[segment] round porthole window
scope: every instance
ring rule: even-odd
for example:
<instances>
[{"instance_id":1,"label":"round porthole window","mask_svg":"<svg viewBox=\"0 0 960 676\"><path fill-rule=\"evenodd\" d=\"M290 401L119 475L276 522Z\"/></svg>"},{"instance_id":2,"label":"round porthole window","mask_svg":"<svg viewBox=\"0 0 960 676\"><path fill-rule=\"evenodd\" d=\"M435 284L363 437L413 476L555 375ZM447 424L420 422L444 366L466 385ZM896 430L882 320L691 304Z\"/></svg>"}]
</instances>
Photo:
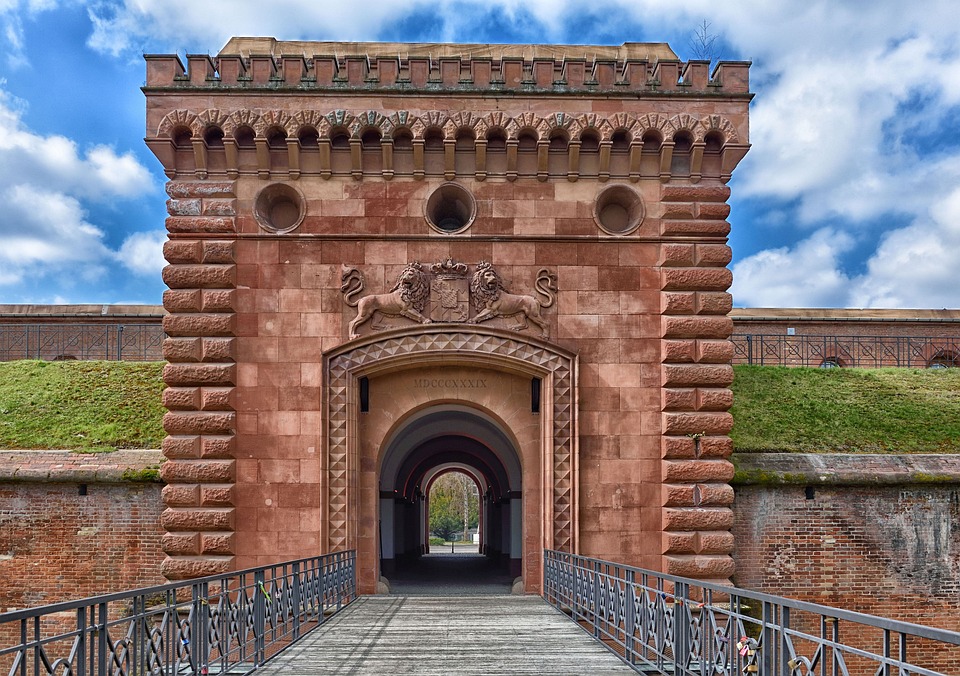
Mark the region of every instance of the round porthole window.
<instances>
[{"instance_id":1,"label":"round porthole window","mask_svg":"<svg viewBox=\"0 0 960 676\"><path fill-rule=\"evenodd\" d=\"M426 203L425 216L431 227L440 232L450 234L461 232L471 225L476 215L476 202L469 190L458 183L444 183L432 192Z\"/></svg>"},{"instance_id":2,"label":"round porthole window","mask_svg":"<svg viewBox=\"0 0 960 676\"><path fill-rule=\"evenodd\" d=\"M263 188L255 199L254 215L260 227L269 232L284 233L294 230L301 224L305 215L305 200L299 191L287 184L277 183Z\"/></svg>"},{"instance_id":3,"label":"round porthole window","mask_svg":"<svg viewBox=\"0 0 960 676\"><path fill-rule=\"evenodd\" d=\"M595 220L599 227L605 232L612 235L626 235L636 230L642 222L645 212L642 198L635 190L625 185L612 185L603 189L599 194L596 201L594 213Z\"/></svg>"}]
</instances>

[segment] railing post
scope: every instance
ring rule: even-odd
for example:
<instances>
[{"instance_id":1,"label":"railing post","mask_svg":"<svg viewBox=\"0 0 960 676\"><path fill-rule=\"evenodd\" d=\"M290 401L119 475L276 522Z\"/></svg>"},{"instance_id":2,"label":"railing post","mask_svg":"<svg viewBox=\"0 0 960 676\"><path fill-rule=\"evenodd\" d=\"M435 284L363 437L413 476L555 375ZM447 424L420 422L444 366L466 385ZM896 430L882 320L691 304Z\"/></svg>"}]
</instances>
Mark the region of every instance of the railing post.
<instances>
[{"instance_id":1,"label":"railing post","mask_svg":"<svg viewBox=\"0 0 960 676\"><path fill-rule=\"evenodd\" d=\"M117 360L122 362L123 342L123 336L124 326L121 324L117 324Z\"/></svg>"},{"instance_id":2,"label":"railing post","mask_svg":"<svg viewBox=\"0 0 960 676\"><path fill-rule=\"evenodd\" d=\"M753 338L752 334L746 334L747 352L747 356L748 364L751 365L753 364Z\"/></svg>"},{"instance_id":3,"label":"railing post","mask_svg":"<svg viewBox=\"0 0 960 676\"><path fill-rule=\"evenodd\" d=\"M673 649L674 665L674 674L686 673L686 662L689 656L689 627L683 616L687 591L687 584L675 581L674 585L673 622L673 629L674 645Z\"/></svg>"},{"instance_id":4,"label":"railing post","mask_svg":"<svg viewBox=\"0 0 960 676\"><path fill-rule=\"evenodd\" d=\"M254 640L254 649L253 662L255 666L259 666L263 664L265 659L265 627L266 605L265 575L263 569L258 569L254 574L254 616L253 620Z\"/></svg>"},{"instance_id":5,"label":"railing post","mask_svg":"<svg viewBox=\"0 0 960 676\"><path fill-rule=\"evenodd\" d=\"M625 656L627 663L631 665L635 664L635 641L634 637L636 621L636 611L634 599L635 571L632 569L627 569L624 583L624 598Z\"/></svg>"},{"instance_id":6,"label":"railing post","mask_svg":"<svg viewBox=\"0 0 960 676\"><path fill-rule=\"evenodd\" d=\"M601 563L598 561L594 561L593 566L592 620L593 624L593 633L594 637L599 639L600 635L599 616L600 594L600 577Z\"/></svg>"},{"instance_id":7,"label":"railing post","mask_svg":"<svg viewBox=\"0 0 960 676\"><path fill-rule=\"evenodd\" d=\"M300 634L302 606L301 597L300 566L300 562L295 562L292 567L291 594L291 602L293 610L293 639L294 641L300 638Z\"/></svg>"}]
</instances>

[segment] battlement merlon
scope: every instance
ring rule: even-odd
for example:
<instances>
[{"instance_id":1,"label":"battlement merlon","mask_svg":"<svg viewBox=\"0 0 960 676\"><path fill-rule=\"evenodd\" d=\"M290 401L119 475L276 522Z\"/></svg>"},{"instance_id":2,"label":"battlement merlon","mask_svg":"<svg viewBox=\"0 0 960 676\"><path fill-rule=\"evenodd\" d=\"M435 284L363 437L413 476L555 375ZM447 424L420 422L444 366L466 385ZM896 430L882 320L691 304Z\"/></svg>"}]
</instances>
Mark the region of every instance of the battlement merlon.
<instances>
[{"instance_id":1,"label":"battlement merlon","mask_svg":"<svg viewBox=\"0 0 960 676\"><path fill-rule=\"evenodd\" d=\"M279 41L273 38L232 38L216 56L188 55L186 68L177 55L145 55L147 74L145 90L250 89L265 88L279 92L286 89L299 92L324 89L428 91L435 92L505 91L566 94L640 95L686 94L749 97L749 62L723 61L710 74L708 61L681 62L666 43L627 43L617 46L559 45L496 45L424 43L375 43Z\"/></svg>"}]
</instances>

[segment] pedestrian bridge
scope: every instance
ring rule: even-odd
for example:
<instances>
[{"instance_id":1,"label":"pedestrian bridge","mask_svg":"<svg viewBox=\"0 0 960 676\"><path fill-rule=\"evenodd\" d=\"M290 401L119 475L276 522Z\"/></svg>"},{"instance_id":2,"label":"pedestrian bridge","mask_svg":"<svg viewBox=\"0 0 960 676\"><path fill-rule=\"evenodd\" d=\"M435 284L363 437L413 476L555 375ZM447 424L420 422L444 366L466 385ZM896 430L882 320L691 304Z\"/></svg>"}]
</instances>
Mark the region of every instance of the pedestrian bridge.
<instances>
[{"instance_id":1,"label":"pedestrian bridge","mask_svg":"<svg viewBox=\"0 0 960 676\"><path fill-rule=\"evenodd\" d=\"M469 567L483 565L483 557L429 557L426 566L449 571L435 576L398 578L391 595L357 596L354 552L349 551L152 588L136 590L0 615L0 674L11 676L96 676L246 674L471 674L508 673L727 675L754 673L781 676L956 676L960 657L960 634L673 576L555 551L544 551L543 597L507 594L509 579L478 584Z\"/></svg>"}]
</instances>

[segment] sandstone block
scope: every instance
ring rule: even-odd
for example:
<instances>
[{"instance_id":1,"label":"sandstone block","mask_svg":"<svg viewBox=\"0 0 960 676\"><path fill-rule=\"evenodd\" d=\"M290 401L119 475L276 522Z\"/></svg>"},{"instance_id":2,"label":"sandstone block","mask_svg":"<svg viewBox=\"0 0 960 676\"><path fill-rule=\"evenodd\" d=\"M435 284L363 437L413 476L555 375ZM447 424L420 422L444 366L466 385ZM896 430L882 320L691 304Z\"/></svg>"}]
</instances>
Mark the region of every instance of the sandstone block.
<instances>
[{"instance_id":1,"label":"sandstone block","mask_svg":"<svg viewBox=\"0 0 960 676\"><path fill-rule=\"evenodd\" d=\"M733 505L735 496L733 487L726 483L710 483L708 484L700 484L697 486L699 493L699 505L702 506L720 507ZM733 469L731 464L730 475L732 479Z\"/></svg>"},{"instance_id":2,"label":"sandstone block","mask_svg":"<svg viewBox=\"0 0 960 676\"><path fill-rule=\"evenodd\" d=\"M234 508L166 508L161 515L161 525L171 532L212 531L232 531L234 527Z\"/></svg>"},{"instance_id":3,"label":"sandstone block","mask_svg":"<svg viewBox=\"0 0 960 676\"><path fill-rule=\"evenodd\" d=\"M701 243L696 245L695 252L695 264L704 267L725 267L732 261L732 251L731 247L725 244Z\"/></svg>"},{"instance_id":4,"label":"sandstone block","mask_svg":"<svg viewBox=\"0 0 960 676\"><path fill-rule=\"evenodd\" d=\"M230 233L235 231L234 218L230 217L198 216L168 216L166 220L166 229L172 233Z\"/></svg>"},{"instance_id":5,"label":"sandstone block","mask_svg":"<svg viewBox=\"0 0 960 676\"><path fill-rule=\"evenodd\" d=\"M733 322L729 317L711 316L665 316L661 318L662 334L664 338L695 338L718 339L728 339L733 329Z\"/></svg>"},{"instance_id":6,"label":"sandstone block","mask_svg":"<svg viewBox=\"0 0 960 676\"><path fill-rule=\"evenodd\" d=\"M173 459L196 458L200 457L200 437L195 435L183 435L181 436L166 436L162 442L162 448L164 455L168 458Z\"/></svg>"},{"instance_id":7,"label":"sandstone block","mask_svg":"<svg viewBox=\"0 0 960 676\"><path fill-rule=\"evenodd\" d=\"M731 294L724 292L705 292L696 294L697 302L697 314L727 315L732 310L732 298Z\"/></svg>"},{"instance_id":8,"label":"sandstone block","mask_svg":"<svg viewBox=\"0 0 960 676\"><path fill-rule=\"evenodd\" d=\"M694 439L688 436L663 436L661 439L661 451L662 457L666 459L685 458L694 458L696 455L696 451Z\"/></svg>"},{"instance_id":9,"label":"sandstone block","mask_svg":"<svg viewBox=\"0 0 960 676\"><path fill-rule=\"evenodd\" d=\"M665 236L693 236L716 237L727 237L730 232L730 225L728 221L712 220L661 220L661 233Z\"/></svg>"},{"instance_id":10,"label":"sandstone block","mask_svg":"<svg viewBox=\"0 0 960 676\"><path fill-rule=\"evenodd\" d=\"M227 573L233 570L235 558L231 556L219 556L210 555L201 557L187 557L179 556L166 558L161 566L161 573L169 580L177 580L190 579Z\"/></svg>"},{"instance_id":11,"label":"sandstone block","mask_svg":"<svg viewBox=\"0 0 960 676\"><path fill-rule=\"evenodd\" d=\"M164 267L162 274L164 282L173 289L226 289L234 288L236 284L236 266L232 264L177 264Z\"/></svg>"},{"instance_id":12,"label":"sandstone block","mask_svg":"<svg viewBox=\"0 0 960 676\"><path fill-rule=\"evenodd\" d=\"M172 198L199 197L233 197L235 190L235 182L231 181L169 181L166 186L166 193Z\"/></svg>"},{"instance_id":13,"label":"sandstone block","mask_svg":"<svg viewBox=\"0 0 960 676\"><path fill-rule=\"evenodd\" d=\"M167 484L162 491L163 500L165 505L169 507L197 507L200 503L200 489L199 485L179 484Z\"/></svg>"},{"instance_id":14,"label":"sandstone block","mask_svg":"<svg viewBox=\"0 0 960 676\"><path fill-rule=\"evenodd\" d=\"M662 414L662 425L664 433L669 435L684 434L725 435L729 433L733 423L732 417L729 413L715 412L667 412ZM701 444L701 457L702 455L702 442Z\"/></svg>"},{"instance_id":15,"label":"sandstone block","mask_svg":"<svg viewBox=\"0 0 960 676\"><path fill-rule=\"evenodd\" d=\"M663 478L666 482L689 483L699 483L726 482L733 478L734 470L733 465L725 460L701 459L693 460L663 460Z\"/></svg>"},{"instance_id":16,"label":"sandstone block","mask_svg":"<svg viewBox=\"0 0 960 676\"><path fill-rule=\"evenodd\" d=\"M665 243L661 245L660 256L660 265L665 266L691 266L695 264L695 245L691 244L671 243Z\"/></svg>"},{"instance_id":17,"label":"sandstone block","mask_svg":"<svg viewBox=\"0 0 960 676\"><path fill-rule=\"evenodd\" d=\"M699 411L728 411L732 405L733 401L733 395L731 390L726 388L698 388L696 391L696 401L695 408Z\"/></svg>"},{"instance_id":18,"label":"sandstone block","mask_svg":"<svg viewBox=\"0 0 960 676\"><path fill-rule=\"evenodd\" d=\"M163 425L168 434L232 434L236 428L236 414L231 412L192 412L170 411L164 415Z\"/></svg>"},{"instance_id":19,"label":"sandstone block","mask_svg":"<svg viewBox=\"0 0 960 676\"><path fill-rule=\"evenodd\" d=\"M200 486L200 504L205 507L227 507L234 506L235 485L231 484L226 485L206 485Z\"/></svg>"},{"instance_id":20,"label":"sandstone block","mask_svg":"<svg viewBox=\"0 0 960 676\"><path fill-rule=\"evenodd\" d=\"M171 313L180 312L198 312L202 309L201 290L197 289L169 289L163 292L163 305L166 310Z\"/></svg>"},{"instance_id":21,"label":"sandstone block","mask_svg":"<svg viewBox=\"0 0 960 676\"><path fill-rule=\"evenodd\" d=\"M664 205L664 209L661 218L666 219L692 219L696 217L695 213L694 204L689 202L685 203L680 202L678 203L669 203Z\"/></svg>"},{"instance_id":22,"label":"sandstone block","mask_svg":"<svg viewBox=\"0 0 960 676\"><path fill-rule=\"evenodd\" d=\"M728 436L707 436L700 439L700 454L702 458L727 458L733 453L733 442Z\"/></svg>"},{"instance_id":23,"label":"sandstone block","mask_svg":"<svg viewBox=\"0 0 960 676\"><path fill-rule=\"evenodd\" d=\"M726 291L732 283L732 272L726 268L663 268L661 272L662 286L663 291L676 291L691 290L695 291L708 290Z\"/></svg>"},{"instance_id":24,"label":"sandstone block","mask_svg":"<svg viewBox=\"0 0 960 676\"><path fill-rule=\"evenodd\" d=\"M662 552L669 554L693 554L697 552L696 533L682 532L663 532L661 540L662 544Z\"/></svg>"},{"instance_id":25,"label":"sandstone block","mask_svg":"<svg viewBox=\"0 0 960 676\"><path fill-rule=\"evenodd\" d=\"M665 563L665 572L670 575L700 579L727 579L735 573L735 565L733 560L730 556L697 554L699 555L668 555L664 557Z\"/></svg>"},{"instance_id":26,"label":"sandstone block","mask_svg":"<svg viewBox=\"0 0 960 676\"><path fill-rule=\"evenodd\" d=\"M661 292L661 310L662 314L671 315L691 315L696 313L696 294L691 291L684 292Z\"/></svg>"},{"instance_id":27,"label":"sandstone block","mask_svg":"<svg viewBox=\"0 0 960 676\"><path fill-rule=\"evenodd\" d=\"M185 363L183 364L168 364L164 367L163 374L164 381L169 385L174 386L197 385L201 386L234 385L236 380L236 368L234 364L207 363L199 364Z\"/></svg>"},{"instance_id":28,"label":"sandstone block","mask_svg":"<svg viewBox=\"0 0 960 676\"><path fill-rule=\"evenodd\" d=\"M162 397L163 405L170 410L196 410L200 408L200 389L196 387L167 387L163 392Z\"/></svg>"},{"instance_id":29,"label":"sandstone block","mask_svg":"<svg viewBox=\"0 0 960 676\"><path fill-rule=\"evenodd\" d=\"M205 554L232 555L235 551L235 534L229 532L225 533L203 533L200 537L200 553Z\"/></svg>"},{"instance_id":30,"label":"sandstone block","mask_svg":"<svg viewBox=\"0 0 960 676\"><path fill-rule=\"evenodd\" d=\"M162 536L161 546L164 552L169 555L196 555L200 553L200 538L199 533L167 533Z\"/></svg>"},{"instance_id":31,"label":"sandstone block","mask_svg":"<svg viewBox=\"0 0 960 676\"><path fill-rule=\"evenodd\" d=\"M204 289L201 294L201 308L202 312L231 312L235 310L236 296L236 291L232 289L224 289L212 290Z\"/></svg>"},{"instance_id":32,"label":"sandstone block","mask_svg":"<svg viewBox=\"0 0 960 676\"><path fill-rule=\"evenodd\" d=\"M695 353L697 362L707 364L727 364L732 361L734 354L734 348L733 343L728 340L697 340Z\"/></svg>"},{"instance_id":33,"label":"sandstone block","mask_svg":"<svg viewBox=\"0 0 960 676\"><path fill-rule=\"evenodd\" d=\"M200 361L202 357L201 346L201 340L197 338L179 338L169 337L164 340L162 348L164 358L169 362L193 362Z\"/></svg>"},{"instance_id":34,"label":"sandstone block","mask_svg":"<svg viewBox=\"0 0 960 676\"><path fill-rule=\"evenodd\" d=\"M163 319L163 329L170 337L230 337L236 332L236 317L232 314L174 314L166 315Z\"/></svg>"},{"instance_id":35,"label":"sandstone block","mask_svg":"<svg viewBox=\"0 0 960 676\"><path fill-rule=\"evenodd\" d=\"M733 533L721 531L713 532L707 532L701 531L696 534L697 544L697 552L704 554L730 554L734 551L735 543Z\"/></svg>"},{"instance_id":36,"label":"sandstone block","mask_svg":"<svg viewBox=\"0 0 960 676\"><path fill-rule=\"evenodd\" d=\"M666 363L691 363L695 361L696 351L696 343L692 340L665 340L661 342L663 351L662 360Z\"/></svg>"},{"instance_id":37,"label":"sandstone block","mask_svg":"<svg viewBox=\"0 0 960 676\"><path fill-rule=\"evenodd\" d=\"M708 531L729 530L733 524L733 512L728 508L687 508L669 507L663 509L664 531Z\"/></svg>"},{"instance_id":38,"label":"sandstone block","mask_svg":"<svg viewBox=\"0 0 960 676\"><path fill-rule=\"evenodd\" d=\"M167 213L172 216L199 216L201 212L201 199L191 199L167 200Z\"/></svg>"},{"instance_id":39,"label":"sandstone block","mask_svg":"<svg viewBox=\"0 0 960 676\"><path fill-rule=\"evenodd\" d=\"M235 478L235 460L227 460L203 459L201 460L169 460L162 464L160 472L162 479L169 483L191 483L195 484L208 483L232 483Z\"/></svg>"},{"instance_id":40,"label":"sandstone block","mask_svg":"<svg viewBox=\"0 0 960 676\"><path fill-rule=\"evenodd\" d=\"M733 381L733 368L728 364L662 364L663 387L728 387Z\"/></svg>"},{"instance_id":41,"label":"sandstone block","mask_svg":"<svg viewBox=\"0 0 960 676\"><path fill-rule=\"evenodd\" d=\"M163 246L163 252L165 260L172 264L182 264L199 263L201 259L201 242L194 240L167 240Z\"/></svg>"},{"instance_id":42,"label":"sandstone block","mask_svg":"<svg viewBox=\"0 0 960 676\"><path fill-rule=\"evenodd\" d=\"M236 340L233 338L203 338L201 341L201 357L203 362L235 361Z\"/></svg>"},{"instance_id":43,"label":"sandstone block","mask_svg":"<svg viewBox=\"0 0 960 676\"><path fill-rule=\"evenodd\" d=\"M235 453L236 443L236 437L232 435L205 435L200 438L200 457L207 458L233 458Z\"/></svg>"},{"instance_id":44,"label":"sandstone block","mask_svg":"<svg viewBox=\"0 0 960 676\"><path fill-rule=\"evenodd\" d=\"M729 187L725 186L691 185L663 185L660 199L665 202L726 202L731 192Z\"/></svg>"},{"instance_id":45,"label":"sandstone block","mask_svg":"<svg viewBox=\"0 0 960 676\"><path fill-rule=\"evenodd\" d=\"M677 484L663 483L661 486L662 504L666 507L694 507L694 486L689 484Z\"/></svg>"},{"instance_id":46,"label":"sandstone block","mask_svg":"<svg viewBox=\"0 0 960 676\"><path fill-rule=\"evenodd\" d=\"M232 398L234 387L205 387L199 390L199 400L200 404L197 408L204 411L230 411L234 409Z\"/></svg>"},{"instance_id":47,"label":"sandstone block","mask_svg":"<svg viewBox=\"0 0 960 676\"><path fill-rule=\"evenodd\" d=\"M730 210L730 205L723 203L698 203L695 216L701 219L715 219L724 220L729 216Z\"/></svg>"},{"instance_id":48,"label":"sandstone block","mask_svg":"<svg viewBox=\"0 0 960 676\"><path fill-rule=\"evenodd\" d=\"M202 254L199 262L206 264L229 264L235 262L235 242L231 241L205 240L202 244Z\"/></svg>"},{"instance_id":49,"label":"sandstone block","mask_svg":"<svg viewBox=\"0 0 960 676\"><path fill-rule=\"evenodd\" d=\"M206 216L236 216L236 200L232 199L222 199L211 198L202 200L202 214ZM188 214L191 215L197 215L200 213L198 210L197 214ZM198 209L201 207L198 204ZM201 200L195 200L198 202Z\"/></svg>"},{"instance_id":50,"label":"sandstone block","mask_svg":"<svg viewBox=\"0 0 960 676\"><path fill-rule=\"evenodd\" d=\"M665 388L661 389L662 407L664 411L694 411L696 404L696 391L691 388Z\"/></svg>"}]
</instances>

